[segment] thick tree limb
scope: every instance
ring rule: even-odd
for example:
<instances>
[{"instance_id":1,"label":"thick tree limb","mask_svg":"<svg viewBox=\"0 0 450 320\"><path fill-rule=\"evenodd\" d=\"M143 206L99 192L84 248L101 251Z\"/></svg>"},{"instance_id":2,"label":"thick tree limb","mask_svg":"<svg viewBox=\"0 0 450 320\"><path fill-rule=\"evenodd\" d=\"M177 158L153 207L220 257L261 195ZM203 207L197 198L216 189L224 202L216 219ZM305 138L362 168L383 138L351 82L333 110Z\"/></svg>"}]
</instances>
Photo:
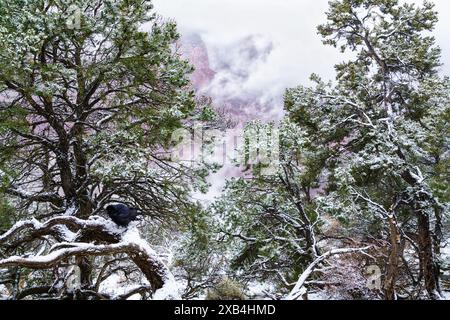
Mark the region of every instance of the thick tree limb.
<instances>
[{"instance_id":1,"label":"thick tree limb","mask_svg":"<svg viewBox=\"0 0 450 320\"><path fill-rule=\"evenodd\" d=\"M156 254L150 247L145 240L141 239L137 230L132 228L123 233L111 222L99 217L89 220L83 220L73 217L66 216L54 218L44 223L34 220L18 223L9 231L0 237L0 244L14 242L25 242L37 235L51 235L54 227L66 227L78 232L72 241L89 236L88 239L103 239L108 237L118 243L106 244L100 244L80 242L58 242L46 256L15 256L0 260L0 268L17 267L36 269L51 269L71 257L82 257L103 256L117 254L125 254L132 260L145 276L155 296L158 289L164 289L157 295L158 299L177 298L177 292L173 290L175 286L175 281L172 275Z\"/></svg>"},{"instance_id":2,"label":"thick tree limb","mask_svg":"<svg viewBox=\"0 0 450 320\"><path fill-rule=\"evenodd\" d=\"M101 241L109 243L116 243L120 241L121 234L122 230L119 229L110 221L100 217L94 217L89 220L84 220L71 216L59 216L42 223L35 219L16 223L8 232L0 236L0 245L7 244L7 247L13 247L40 237L46 235L52 235L57 237L60 241L80 241L84 242L97 241ZM71 231L78 234L73 234L74 239L68 239L69 234L64 234L54 228L58 226L65 226Z\"/></svg>"}]
</instances>

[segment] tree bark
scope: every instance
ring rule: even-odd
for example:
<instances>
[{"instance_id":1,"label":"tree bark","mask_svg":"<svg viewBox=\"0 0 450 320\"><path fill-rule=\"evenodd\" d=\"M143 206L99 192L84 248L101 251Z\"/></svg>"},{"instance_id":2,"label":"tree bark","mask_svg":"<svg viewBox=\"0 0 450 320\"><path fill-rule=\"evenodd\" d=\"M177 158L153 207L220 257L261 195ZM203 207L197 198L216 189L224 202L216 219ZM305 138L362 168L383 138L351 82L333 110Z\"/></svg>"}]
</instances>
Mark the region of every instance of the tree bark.
<instances>
[{"instance_id":1,"label":"tree bark","mask_svg":"<svg viewBox=\"0 0 450 320\"><path fill-rule=\"evenodd\" d=\"M433 239L432 234L430 230L430 219L428 214L422 210L418 210L417 214L418 216L418 246L420 251L419 255L421 262L423 274L425 281L425 287L430 298L434 300L438 300L441 299L440 291L439 278L439 266L435 258L433 244Z\"/></svg>"},{"instance_id":2,"label":"tree bark","mask_svg":"<svg viewBox=\"0 0 450 320\"><path fill-rule=\"evenodd\" d=\"M386 300L396 300L396 282L398 277L399 269L399 259L401 256L403 251L401 238L401 234L394 214L389 217L390 240L391 246L391 250L389 256L386 273L386 277L384 283L384 292Z\"/></svg>"}]
</instances>

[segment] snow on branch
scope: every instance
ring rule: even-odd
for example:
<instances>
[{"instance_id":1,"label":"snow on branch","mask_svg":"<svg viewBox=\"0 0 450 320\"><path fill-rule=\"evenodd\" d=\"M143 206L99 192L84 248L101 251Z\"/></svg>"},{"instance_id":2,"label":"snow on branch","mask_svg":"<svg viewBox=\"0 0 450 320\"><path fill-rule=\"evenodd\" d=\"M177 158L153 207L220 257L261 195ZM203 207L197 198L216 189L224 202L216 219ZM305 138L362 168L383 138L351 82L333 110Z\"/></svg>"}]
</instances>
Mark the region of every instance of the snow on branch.
<instances>
[{"instance_id":1,"label":"snow on branch","mask_svg":"<svg viewBox=\"0 0 450 320\"><path fill-rule=\"evenodd\" d=\"M25 257L15 256L0 260L0 267L21 267L35 269L48 269L54 266L61 261L74 256L97 256L122 253L128 253L139 254L136 248L131 244L122 243L110 245L97 245L85 243L72 243L69 248L60 249L52 252L50 254L43 256Z\"/></svg>"},{"instance_id":2,"label":"snow on branch","mask_svg":"<svg viewBox=\"0 0 450 320\"><path fill-rule=\"evenodd\" d=\"M76 235L70 239L64 239L65 242L57 242L47 255L23 256L14 256L0 260L0 268L13 267L20 267L34 269L50 269L56 266L61 262L71 257L103 256L117 254L126 254L142 272L148 281L152 290L154 299L169 299L178 298L177 285L173 276L169 270L159 258L157 254L140 235L136 227L131 227L127 230L119 228L110 221L99 217L93 217L88 220L83 220L69 216L61 216L42 223L34 219L17 223L10 230L0 237L0 244L32 241L35 236L51 235L54 228L71 229L71 234ZM95 239L98 243L98 239L105 239L106 244L98 244L79 241L85 237L88 241ZM107 240L113 241L110 244Z\"/></svg>"},{"instance_id":3,"label":"snow on branch","mask_svg":"<svg viewBox=\"0 0 450 320\"><path fill-rule=\"evenodd\" d=\"M370 246L362 248L357 248L337 249L329 251L324 254L320 256L308 266L308 267L302 274L299 278L295 286L285 299L286 300L298 300L305 292L304 286L306 281L315 270L319 264L327 259L332 256L346 254L354 253L358 252L363 253L372 247Z\"/></svg>"},{"instance_id":4,"label":"snow on branch","mask_svg":"<svg viewBox=\"0 0 450 320\"><path fill-rule=\"evenodd\" d=\"M56 205L60 205L64 202L63 201L62 197L55 192L45 192L31 193L21 189L12 187L12 188L7 189L6 192L11 195L18 197L24 200L39 202L48 202L52 203Z\"/></svg>"},{"instance_id":5,"label":"snow on branch","mask_svg":"<svg viewBox=\"0 0 450 320\"><path fill-rule=\"evenodd\" d=\"M74 241L101 240L111 242L119 242L122 231L116 227L114 223L101 217L92 217L88 220L84 220L71 216L59 216L42 223L35 219L18 222L4 234L0 236L0 244L8 243L8 245L13 246L32 240L44 235L56 235L60 241ZM71 232L61 232L61 227L67 227Z\"/></svg>"}]
</instances>

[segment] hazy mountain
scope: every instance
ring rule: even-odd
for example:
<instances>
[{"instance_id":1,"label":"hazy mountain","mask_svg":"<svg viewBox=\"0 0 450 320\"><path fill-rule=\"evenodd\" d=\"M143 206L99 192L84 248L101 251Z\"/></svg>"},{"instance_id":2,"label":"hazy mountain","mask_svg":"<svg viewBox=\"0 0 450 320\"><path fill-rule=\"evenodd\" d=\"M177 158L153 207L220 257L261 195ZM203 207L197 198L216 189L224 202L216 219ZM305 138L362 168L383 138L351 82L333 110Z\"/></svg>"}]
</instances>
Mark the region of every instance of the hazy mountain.
<instances>
[{"instance_id":1,"label":"hazy mountain","mask_svg":"<svg viewBox=\"0 0 450 320\"><path fill-rule=\"evenodd\" d=\"M234 119L241 123L254 119L260 119L265 121L278 120L281 116L280 112L282 99L281 95L266 94L259 89L254 90L251 82L255 81L254 76L271 53L274 47L273 43L264 37L259 35L248 36L232 43L225 47L216 48L207 46L199 34L192 33L183 36L180 42L181 52L194 66L195 70L191 78L193 85L199 94L210 96L214 101L216 107L223 108L232 115Z\"/></svg>"}]
</instances>

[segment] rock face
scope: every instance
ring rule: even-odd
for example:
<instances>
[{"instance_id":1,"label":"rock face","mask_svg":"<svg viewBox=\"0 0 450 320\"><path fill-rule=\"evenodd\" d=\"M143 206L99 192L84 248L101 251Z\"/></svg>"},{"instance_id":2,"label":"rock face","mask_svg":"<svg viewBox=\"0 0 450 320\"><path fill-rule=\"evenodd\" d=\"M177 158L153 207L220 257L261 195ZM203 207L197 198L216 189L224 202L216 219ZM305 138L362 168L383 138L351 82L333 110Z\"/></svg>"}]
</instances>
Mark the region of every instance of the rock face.
<instances>
[{"instance_id":1,"label":"rock face","mask_svg":"<svg viewBox=\"0 0 450 320\"><path fill-rule=\"evenodd\" d=\"M281 116L273 110L281 110L282 97L263 97L264 89L255 84L257 80L254 75L258 72L258 68L265 63L274 48L272 42L262 36L252 35L224 46L208 48L199 34L189 34L183 36L180 42L182 55L196 68L191 77L192 84L198 93L212 98L216 107L225 110L237 122L241 124L254 119L266 121L278 120Z\"/></svg>"},{"instance_id":2,"label":"rock face","mask_svg":"<svg viewBox=\"0 0 450 320\"><path fill-rule=\"evenodd\" d=\"M191 81L193 85L197 91L201 91L208 86L212 82L214 78L216 73L211 69L210 64L207 48L200 35L196 34L188 34L182 38L180 42L182 55L195 67L195 71L193 73L191 77Z\"/></svg>"},{"instance_id":3,"label":"rock face","mask_svg":"<svg viewBox=\"0 0 450 320\"><path fill-rule=\"evenodd\" d=\"M204 95L212 98L214 106L224 112L237 126L234 131L227 132L224 138L231 147L227 146L227 153L231 154L237 149L233 145L234 137L242 133L242 127L247 122L253 120L271 121L280 119L281 114L275 110L281 110L282 97L271 97L262 99L265 90L255 79L255 75L267 60L273 49L273 44L262 36L249 36L227 45L215 46L208 46L199 34L189 34L183 36L180 42L181 54L196 68L191 77L192 84L199 96ZM225 184L226 179L232 177L241 177L250 174L230 163L224 163L222 169L217 173L210 176L208 180L212 185L207 195L196 194L196 198L206 201L210 201L215 197L220 195Z\"/></svg>"}]
</instances>

